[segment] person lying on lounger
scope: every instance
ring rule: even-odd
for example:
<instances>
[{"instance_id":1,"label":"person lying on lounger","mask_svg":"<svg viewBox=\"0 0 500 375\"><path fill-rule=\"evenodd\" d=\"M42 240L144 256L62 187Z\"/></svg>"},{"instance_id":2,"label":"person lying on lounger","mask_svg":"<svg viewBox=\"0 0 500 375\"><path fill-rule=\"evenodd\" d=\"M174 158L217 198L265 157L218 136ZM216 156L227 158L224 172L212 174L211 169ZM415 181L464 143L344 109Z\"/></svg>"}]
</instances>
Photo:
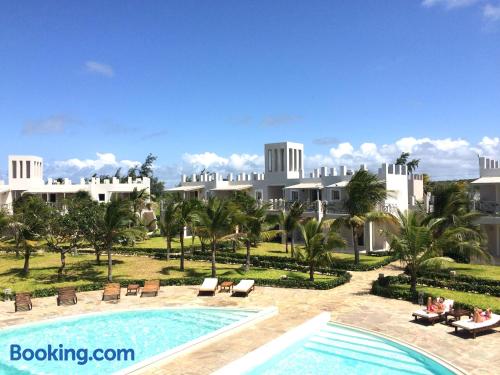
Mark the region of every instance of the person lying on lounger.
<instances>
[{"instance_id":1,"label":"person lying on lounger","mask_svg":"<svg viewBox=\"0 0 500 375\"><path fill-rule=\"evenodd\" d=\"M433 302L431 297L429 297L427 303L427 310L425 310L429 313L431 312L439 314L443 313L445 310L445 306L443 303L443 299L439 297Z\"/></svg>"},{"instance_id":2,"label":"person lying on lounger","mask_svg":"<svg viewBox=\"0 0 500 375\"><path fill-rule=\"evenodd\" d=\"M474 311L473 321L476 323L484 322L485 321L489 319L491 319L491 313L492 315L491 308L486 309L486 311L483 311L483 310L479 308L475 308Z\"/></svg>"}]
</instances>

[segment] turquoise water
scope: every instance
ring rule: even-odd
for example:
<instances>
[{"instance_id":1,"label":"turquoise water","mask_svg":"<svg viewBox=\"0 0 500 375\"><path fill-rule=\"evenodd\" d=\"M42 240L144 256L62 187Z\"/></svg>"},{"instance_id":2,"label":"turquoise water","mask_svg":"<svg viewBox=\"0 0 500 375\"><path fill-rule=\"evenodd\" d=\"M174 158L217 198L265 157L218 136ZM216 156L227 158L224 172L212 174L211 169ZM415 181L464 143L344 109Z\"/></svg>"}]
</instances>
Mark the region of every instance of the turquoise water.
<instances>
[{"instance_id":1,"label":"turquoise water","mask_svg":"<svg viewBox=\"0 0 500 375\"><path fill-rule=\"evenodd\" d=\"M329 323L319 331L288 347L270 360L246 373L248 375L291 375L298 374L303 375L312 374L316 375L327 374L361 374L366 375L371 374L390 375L394 374L435 375L449 375L455 373L435 361L405 346L390 340L358 330Z\"/></svg>"},{"instance_id":2,"label":"turquoise water","mask_svg":"<svg viewBox=\"0 0 500 375\"><path fill-rule=\"evenodd\" d=\"M254 315L257 311L228 309L195 309L166 309L131 311L90 315L37 324L24 327L0 330L0 374L16 375L29 374L109 374L125 368L205 335ZM89 361L84 365L79 365L75 362L47 361L10 361L10 347L11 343L30 349L47 348L49 343L54 348L61 344L66 348L87 348L89 352L99 348L130 348L134 350L135 361Z\"/></svg>"}]
</instances>

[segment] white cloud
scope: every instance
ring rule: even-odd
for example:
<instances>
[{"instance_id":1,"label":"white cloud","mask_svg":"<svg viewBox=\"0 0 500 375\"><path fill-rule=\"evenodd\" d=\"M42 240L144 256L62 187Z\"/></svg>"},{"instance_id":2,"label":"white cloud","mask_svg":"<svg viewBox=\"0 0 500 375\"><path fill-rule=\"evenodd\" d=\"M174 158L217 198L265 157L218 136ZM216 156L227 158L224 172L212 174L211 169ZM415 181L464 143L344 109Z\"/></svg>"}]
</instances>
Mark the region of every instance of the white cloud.
<instances>
[{"instance_id":1,"label":"white cloud","mask_svg":"<svg viewBox=\"0 0 500 375\"><path fill-rule=\"evenodd\" d=\"M114 76L114 71L112 67L110 65L94 61L86 61L85 63L85 67L86 71L92 73L101 75L110 78Z\"/></svg>"},{"instance_id":2,"label":"white cloud","mask_svg":"<svg viewBox=\"0 0 500 375\"><path fill-rule=\"evenodd\" d=\"M224 157L212 152L203 152L205 153L193 154L186 153L181 157L186 164L186 169L199 170L204 168L213 171L218 171L222 173L233 173L257 171L263 169L264 159L262 156L254 154L233 154L228 157Z\"/></svg>"},{"instance_id":3,"label":"white cloud","mask_svg":"<svg viewBox=\"0 0 500 375\"><path fill-rule=\"evenodd\" d=\"M430 8L430 7L437 6L442 6L446 8L447 9L451 9L465 7L472 5L478 2L480 0L423 0L422 2L422 6Z\"/></svg>"},{"instance_id":4,"label":"white cloud","mask_svg":"<svg viewBox=\"0 0 500 375\"><path fill-rule=\"evenodd\" d=\"M342 142L344 143L340 143L337 147L330 148L330 154L335 158L340 158L344 156L345 155L351 155L354 150L353 146L350 143L346 142Z\"/></svg>"},{"instance_id":5,"label":"white cloud","mask_svg":"<svg viewBox=\"0 0 500 375\"><path fill-rule=\"evenodd\" d=\"M96 159L84 159L74 158L46 163L47 170L46 173L48 177L67 177L73 180L77 180L81 177L88 177L95 173L102 174L114 174L118 168L122 168L124 173L128 169L141 164L141 162L124 159L119 161L113 153L96 153Z\"/></svg>"},{"instance_id":6,"label":"white cloud","mask_svg":"<svg viewBox=\"0 0 500 375\"><path fill-rule=\"evenodd\" d=\"M490 21L499 21L500 19L500 4L496 6L491 4L486 4L483 8L483 17Z\"/></svg>"},{"instance_id":7,"label":"white cloud","mask_svg":"<svg viewBox=\"0 0 500 375\"><path fill-rule=\"evenodd\" d=\"M30 136L35 135L62 134L66 132L69 126L76 124L76 121L64 115L54 115L43 119L27 121L24 125L22 129L22 134Z\"/></svg>"}]
</instances>

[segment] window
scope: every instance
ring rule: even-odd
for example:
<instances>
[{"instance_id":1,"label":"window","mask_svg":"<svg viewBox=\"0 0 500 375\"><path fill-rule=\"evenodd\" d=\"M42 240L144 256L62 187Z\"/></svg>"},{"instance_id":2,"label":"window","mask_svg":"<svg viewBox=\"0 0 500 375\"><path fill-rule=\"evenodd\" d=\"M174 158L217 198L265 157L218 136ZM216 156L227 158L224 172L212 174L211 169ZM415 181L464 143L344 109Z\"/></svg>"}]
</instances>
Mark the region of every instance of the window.
<instances>
[{"instance_id":1,"label":"window","mask_svg":"<svg viewBox=\"0 0 500 375\"><path fill-rule=\"evenodd\" d=\"M31 163L30 161L26 161L26 178L28 178L28 180L31 176Z\"/></svg>"},{"instance_id":2,"label":"window","mask_svg":"<svg viewBox=\"0 0 500 375\"><path fill-rule=\"evenodd\" d=\"M274 170L276 173L279 169L278 168L278 150L276 149L274 149Z\"/></svg>"},{"instance_id":3,"label":"window","mask_svg":"<svg viewBox=\"0 0 500 375\"><path fill-rule=\"evenodd\" d=\"M297 151L298 150L294 149L294 166L293 170L296 171L297 171Z\"/></svg>"},{"instance_id":4,"label":"window","mask_svg":"<svg viewBox=\"0 0 500 375\"><path fill-rule=\"evenodd\" d=\"M104 202L105 200L105 195L104 193L100 193L99 195L98 193L98 198L99 202Z\"/></svg>"},{"instance_id":5,"label":"window","mask_svg":"<svg viewBox=\"0 0 500 375\"><path fill-rule=\"evenodd\" d=\"M298 150L299 158L298 164L299 170L302 170L302 150Z\"/></svg>"},{"instance_id":6,"label":"window","mask_svg":"<svg viewBox=\"0 0 500 375\"><path fill-rule=\"evenodd\" d=\"M293 150L291 149L289 149L288 166L289 166L288 170L291 171L292 171L293 163Z\"/></svg>"},{"instance_id":7,"label":"window","mask_svg":"<svg viewBox=\"0 0 500 375\"><path fill-rule=\"evenodd\" d=\"M271 172L272 170L272 151L270 148L268 151L268 172Z\"/></svg>"},{"instance_id":8,"label":"window","mask_svg":"<svg viewBox=\"0 0 500 375\"><path fill-rule=\"evenodd\" d=\"M56 202L56 195L55 193L51 193L50 195L49 193L49 202L54 203Z\"/></svg>"},{"instance_id":9,"label":"window","mask_svg":"<svg viewBox=\"0 0 500 375\"><path fill-rule=\"evenodd\" d=\"M23 178L23 162L21 161L19 161L19 177L22 178Z\"/></svg>"},{"instance_id":10,"label":"window","mask_svg":"<svg viewBox=\"0 0 500 375\"><path fill-rule=\"evenodd\" d=\"M17 165L16 161L13 160L12 163L12 176L13 178L17 178Z\"/></svg>"},{"instance_id":11,"label":"window","mask_svg":"<svg viewBox=\"0 0 500 375\"><path fill-rule=\"evenodd\" d=\"M256 190L255 193L255 199L257 200L261 200L263 199L263 195L262 190Z\"/></svg>"},{"instance_id":12,"label":"window","mask_svg":"<svg viewBox=\"0 0 500 375\"><path fill-rule=\"evenodd\" d=\"M291 193L292 201L298 201L299 199L299 192L296 190L292 190Z\"/></svg>"},{"instance_id":13,"label":"window","mask_svg":"<svg viewBox=\"0 0 500 375\"><path fill-rule=\"evenodd\" d=\"M338 190L332 190L332 199L333 201L337 201L340 200L340 191Z\"/></svg>"},{"instance_id":14,"label":"window","mask_svg":"<svg viewBox=\"0 0 500 375\"><path fill-rule=\"evenodd\" d=\"M284 164L285 151L284 149L280 149L280 169L283 173L284 169L284 168L285 162Z\"/></svg>"}]
</instances>

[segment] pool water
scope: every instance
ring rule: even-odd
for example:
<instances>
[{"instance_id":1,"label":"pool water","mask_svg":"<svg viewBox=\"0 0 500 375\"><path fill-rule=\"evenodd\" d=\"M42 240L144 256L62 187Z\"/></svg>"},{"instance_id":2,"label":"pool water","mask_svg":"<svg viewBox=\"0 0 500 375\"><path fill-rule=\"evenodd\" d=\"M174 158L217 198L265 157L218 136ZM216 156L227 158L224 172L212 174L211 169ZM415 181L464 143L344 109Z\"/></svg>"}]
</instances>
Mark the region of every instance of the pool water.
<instances>
[{"instance_id":1,"label":"pool water","mask_svg":"<svg viewBox=\"0 0 500 375\"><path fill-rule=\"evenodd\" d=\"M236 325L250 319L259 312L251 310L192 308L140 310L98 314L94 314L19 327L0 330L0 374L16 375L30 374L111 374L152 357L229 326ZM135 355L134 361L89 361L83 365L78 365L76 361L48 361L26 360L10 361L10 344L16 344L30 349L47 348L49 343L54 348L62 344L64 348L86 348L90 352L98 348L107 349L132 348Z\"/></svg>"},{"instance_id":2,"label":"pool water","mask_svg":"<svg viewBox=\"0 0 500 375\"><path fill-rule=\"evenodd\" d=\"M372 374L389 375L393 374L436 375L447 375L456 373L446 367L426 356L408 347L382 337L344 326L328 323L319 330L291 345L269 360L245 373L249 375L277 375L284 374L288 375L325 374L361 374L365 375Z\"/></svg>"}]
</instances>

